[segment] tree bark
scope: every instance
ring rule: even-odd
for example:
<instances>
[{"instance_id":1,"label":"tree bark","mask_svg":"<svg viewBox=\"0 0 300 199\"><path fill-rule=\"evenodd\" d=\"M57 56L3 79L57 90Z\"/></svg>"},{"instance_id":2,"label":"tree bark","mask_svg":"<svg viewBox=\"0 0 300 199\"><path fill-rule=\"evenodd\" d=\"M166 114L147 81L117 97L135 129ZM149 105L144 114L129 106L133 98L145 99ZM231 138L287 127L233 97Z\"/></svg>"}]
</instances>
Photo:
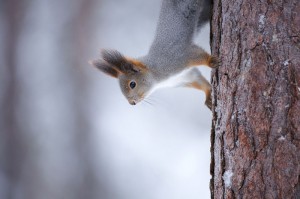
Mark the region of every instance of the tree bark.
<instances>
[{"instance_id":1,"label":"tree bark","mask_svg":"<svg viewBox=\"0 0 300 199\"><path fill-rule=\"evenodd\" d=\"M211 198L233 198L300 199L300 193L300 82L300 0L279 0L275 1L269 0L239 0L235 1L223 0L215 0L211 28L211 38L212 54L220 58L222 62L221 66L212 72L213 102L212 144L211 151L212 158L211 169Z\"/></svg>"}]
</instances>

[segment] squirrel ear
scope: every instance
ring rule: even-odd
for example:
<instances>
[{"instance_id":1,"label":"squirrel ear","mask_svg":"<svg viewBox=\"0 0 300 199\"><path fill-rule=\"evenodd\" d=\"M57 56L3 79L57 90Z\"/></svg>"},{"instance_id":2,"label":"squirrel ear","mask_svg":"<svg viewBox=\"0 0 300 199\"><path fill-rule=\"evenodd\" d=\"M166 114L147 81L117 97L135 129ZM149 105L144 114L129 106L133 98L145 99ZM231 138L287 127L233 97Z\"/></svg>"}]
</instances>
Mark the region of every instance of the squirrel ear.
<instances>
[{"instance_id":1,"label":"squirrel ear","mask_svg":"<svg viewBox=\"0 0 300 199\"><path fill-rule=\"evenodd\" d=\"M141 62L138 60L131 58L126 58L128 70L135 72L144 72L148 70L146 66Z\"/></svg>"},{"instance_id":2,"label":"squirrel ear","mask_svg":"<svg viewBox=\"0 0 300 199\"><path fill-rule=\"evenodd\" d=\"M105 61L98 59L99 60L95 60L89 61L89 63L97 68L104 73L113 77L118 78L118 76L119 76L121 72L108 63L105 62Z\"/></svg>"},{"instance_id":3,"label":"squirrel ear","mask_svg":"<svg viewBox=\"0 0 300 199\"><path fill-rule=\"evenodd\" d=\"M122 54L115 50L102 50L102 54L103 60L104 60L110 64L116 67L117 69L118 67L118 70L122 71L122 68L126 62L126 59Z\"/></svg>"},{"instance_id":4,"label":"squirrel ear","mask_svg":"<svg viewBox=\"0 0 300 199\"><path fill-rule=\"evenodd\" d=\"M137 60L129 58L124 57L122 54L115 50L102 50L102 54L103 60L112 65L119 71L123 72L124 73L133 73L145 70L146 68L142 63Z\"/></svg>"}]
</instances>

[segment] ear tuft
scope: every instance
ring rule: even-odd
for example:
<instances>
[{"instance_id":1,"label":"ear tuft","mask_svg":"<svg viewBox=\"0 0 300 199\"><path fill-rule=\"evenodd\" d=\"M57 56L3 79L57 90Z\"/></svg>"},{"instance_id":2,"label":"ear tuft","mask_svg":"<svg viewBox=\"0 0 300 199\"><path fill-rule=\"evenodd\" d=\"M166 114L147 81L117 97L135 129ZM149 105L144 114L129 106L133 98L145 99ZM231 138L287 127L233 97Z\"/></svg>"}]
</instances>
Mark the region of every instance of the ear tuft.
<instances>
[{"instance_id":1,"label":"ear tuft","mask_svg":"<svg viewBox=\"0 0 300 199\"><path fill-rule=\"evenodd\" d=\"M97 68L104 73L113 77L117 78L119 76L120 72L111 65L110 64L105 62L105 61L98 59L99 60L95 60L89 61L89 63Z\"/></svg>"},{"instance_id":2,"label":"ear tuft","mask_svg":"<svg viewBox=\"0 0 300 199\"><path fill-rule=\"evenodd\" d=\"M102 52L102 56L104 60L110 64L111 64L117 67L118 68L122 68L120 67L126 63L126 58L119 52L115 50L103 50Z\"/></svg>"},{"instance_id":3,"label":"ear tuft","mask_svg":"<svg viewBox=\"0 0 300 199\"><path fill-rule=\"evenodd\" d=\"M137 60L131 58L127 58L125 57L119 52L115 50L102 50L101 54L104 61L114 67L114 69L118 70L118 71L126 74L133 73L134 73L145 70L146 68L144 65L144 64Z\"/></svg>"}]
</instances>

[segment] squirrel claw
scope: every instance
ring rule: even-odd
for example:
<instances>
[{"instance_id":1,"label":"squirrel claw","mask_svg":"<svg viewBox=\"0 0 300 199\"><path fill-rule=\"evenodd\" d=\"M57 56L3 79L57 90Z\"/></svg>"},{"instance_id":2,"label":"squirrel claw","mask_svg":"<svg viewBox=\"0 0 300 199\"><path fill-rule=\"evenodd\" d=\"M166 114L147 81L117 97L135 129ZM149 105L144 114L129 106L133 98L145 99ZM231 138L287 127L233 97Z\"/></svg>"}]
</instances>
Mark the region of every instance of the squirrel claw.
<instances>
[{"instance_id":1,"label":"squirrel claw","mask_svg":"<svg viewBox=\"0 0 300 199\"><path fill-rule=\"evenodd\" d=\"M212 101L211 97L208 97L205 102L205 104L211 111L212 109Z\"/></svg>"},{"instance_id":2,"label":"squirrel claw","mask_svg":"<svg viewBox=\"0 0 300 199\"><path fill-rule=\"evenodd\" d=\"M221 60L218 58L214 56L212 56L210 60L210 62L209 66L212 68L218 68L221 64Z\"/></svg>"}]
</instances>

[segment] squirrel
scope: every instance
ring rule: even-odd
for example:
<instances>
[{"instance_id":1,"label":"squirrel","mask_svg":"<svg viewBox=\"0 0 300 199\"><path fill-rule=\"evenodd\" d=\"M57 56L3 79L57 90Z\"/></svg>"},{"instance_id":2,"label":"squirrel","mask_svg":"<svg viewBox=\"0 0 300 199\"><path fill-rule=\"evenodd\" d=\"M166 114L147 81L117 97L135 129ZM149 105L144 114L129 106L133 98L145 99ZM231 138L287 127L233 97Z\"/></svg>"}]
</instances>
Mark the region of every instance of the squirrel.
<instances>
[{"instance_id":1,"label":"squirrel","mask_svg":"<svg viewBox=\"0 0 300 199\"><path fill-rule=\"evenodd\" d=\"M123 94L131 105L135 105L140 102L148 96L155 90L162 87L177 87L181 86L194 88L204 91L206 95L205 105L211 109L212 104L211 99L211 84L204 78L199 70L194 66L205 65L214 68L219 64L218 58L212 56L200 47L193 43L194 34L199 31L204 24L210 20L212 5L211 0L163 0L156 30L155 38L147 55L139 58L132 58L126 57L116 50L102 50L101 55L101 59L97 59L89 62L106 74L119 79L120 87Z\"/></svg>"}]
</instances>

